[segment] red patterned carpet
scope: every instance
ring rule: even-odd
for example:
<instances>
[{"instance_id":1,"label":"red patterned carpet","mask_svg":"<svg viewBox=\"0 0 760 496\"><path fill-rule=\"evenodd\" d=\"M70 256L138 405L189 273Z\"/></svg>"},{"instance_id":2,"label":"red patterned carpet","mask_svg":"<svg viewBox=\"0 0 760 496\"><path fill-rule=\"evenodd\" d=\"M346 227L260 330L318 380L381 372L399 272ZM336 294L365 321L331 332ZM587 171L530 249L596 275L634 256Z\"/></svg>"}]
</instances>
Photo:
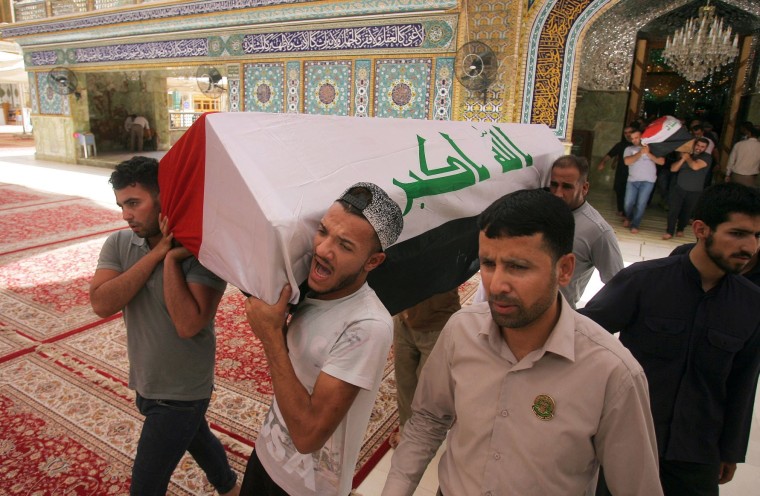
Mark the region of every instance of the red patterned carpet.
<instances>
[{"instance_id":1,"label":"red patterned carpet","mask_svg":"<svg viewBox=\"0 0 760 496\"><path fill-rule=\"evenodd\" d=\"M134 393L126 387L128 369L125 330L121 318L100 319L89 309L88 286L106 233L123 225L118 213L82 199L37 192L16 186L0 184L0 228L4 234L0 246L0 447L0 494L69 495L128 495L131 466L142 420L134 405ZM271 383L261 345L247 328L242 309L244 296L231 286L222 300L217 318L218 343L216 372L217 386L208 415L212 427L225 445L233 468L241 474L271 400ZM355 480L357 486L388 449L386 439L397 423L392 356L388 360L382 385L363 444ZM214 492L193 460L186 455L173 476L169 494L204 495ZM469 298L478 286L475 278L461 287L463 299Z\"/></svg>"}]
</instances>

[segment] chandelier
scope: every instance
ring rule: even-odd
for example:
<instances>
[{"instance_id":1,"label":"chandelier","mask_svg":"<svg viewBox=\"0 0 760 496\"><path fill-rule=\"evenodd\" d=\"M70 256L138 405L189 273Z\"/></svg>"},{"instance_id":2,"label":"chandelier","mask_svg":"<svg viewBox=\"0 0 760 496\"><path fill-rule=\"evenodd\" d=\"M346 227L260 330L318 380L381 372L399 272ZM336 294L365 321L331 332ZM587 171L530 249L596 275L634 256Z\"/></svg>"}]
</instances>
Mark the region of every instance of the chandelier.
<instances>
[{"instance_id":1,"label":"chandelier","mask_svg":"<svg viewBox=\"0 0 760 496\"><path fill-rule=\"evenodd\" d=\"M731 37L731 28L721 17L717 16L715 6L711 6L709 0L706 5L699 8L698 18L690 18L682 28L676 30L672 35L667 37L666 46L663 52L663 57L668 65L689 81L700 81L723 66L732 61L738 54L738 35L734 35L732 42Z\"/></svg>"}]
</instances>

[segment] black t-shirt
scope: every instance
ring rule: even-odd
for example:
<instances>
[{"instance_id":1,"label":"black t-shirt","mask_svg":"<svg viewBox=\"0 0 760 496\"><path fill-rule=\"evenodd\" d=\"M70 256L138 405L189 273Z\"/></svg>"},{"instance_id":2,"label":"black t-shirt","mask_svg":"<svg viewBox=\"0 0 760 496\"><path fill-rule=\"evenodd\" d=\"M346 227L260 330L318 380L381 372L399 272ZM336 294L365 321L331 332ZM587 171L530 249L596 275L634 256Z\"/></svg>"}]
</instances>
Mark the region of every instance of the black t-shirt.
<instances>
[{"instance_id":1,"label":"black t-shirt","mask_svg":"<svg viewBox=\"0 0 760 496\"><path fill-rule=\"evenodd\" d=\"M686 191L695 192L703 191L704 187L705 178L712 162L712 157L705 152L704 152L697 156L692 156L692 160L703 160L707 165L707 167L697 170L692 169L684 162L678 173L677 183L680 188Z\"/></svg>"}]
</instances>

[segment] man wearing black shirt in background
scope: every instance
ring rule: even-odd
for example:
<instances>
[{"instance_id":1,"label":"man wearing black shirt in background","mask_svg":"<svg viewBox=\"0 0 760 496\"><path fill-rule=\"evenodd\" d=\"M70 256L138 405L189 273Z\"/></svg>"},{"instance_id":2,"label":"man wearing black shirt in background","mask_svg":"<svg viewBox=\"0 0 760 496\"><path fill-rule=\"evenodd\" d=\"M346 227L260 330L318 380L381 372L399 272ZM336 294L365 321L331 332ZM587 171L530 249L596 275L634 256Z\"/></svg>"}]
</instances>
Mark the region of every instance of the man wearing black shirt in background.
<instances>
[{"instance_id":1,"label":"man wearing black shirt in background","mask_svg":"<svg viewBox=\"0 0 760 496\"><path fill-rule=\"evenodd\" d=\"M760 365L760 314L756 310L760 304L760 289L739 274L757 252L760 236L760 192L742 185L725 183L706 188L695 207L693 229L698 242L687 254L637 263L620 271L581 311L611 332L620 331L620 340L639 361L647 375L660 459L660 476L665 495L718 496L718 485L731 481L737 464L745 460Z\"/></svg>"},{"instance_id":2,"label":"man wearing black shirt in background","mask_svg":"<svg viewBox=\"0 0 760 496\"><path fill-rule=\"evenodd\" d=\"M638 129L632 125L629 125L624 128L624 138L614 145L601 160L596 168L600 171L603 170L607 161L611 159L613 160L611 167L615 171L613 185L613 189L616 195L617 212L619 216L624 216L624 200L628 173L628 169L623 162L623 154L626 148L632 144L630 134Z\"/></svg>"}]
</instances>

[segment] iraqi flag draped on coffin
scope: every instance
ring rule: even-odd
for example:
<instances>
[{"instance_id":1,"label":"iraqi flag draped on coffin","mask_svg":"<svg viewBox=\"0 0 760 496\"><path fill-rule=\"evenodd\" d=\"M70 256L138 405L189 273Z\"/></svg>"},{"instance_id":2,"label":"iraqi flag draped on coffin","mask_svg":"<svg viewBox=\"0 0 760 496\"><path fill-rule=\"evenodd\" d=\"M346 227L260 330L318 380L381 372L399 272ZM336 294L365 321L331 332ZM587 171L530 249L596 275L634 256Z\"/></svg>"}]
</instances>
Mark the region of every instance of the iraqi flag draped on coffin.
<instances>
[{"instance_id":1,"label":"iraqi flag draped on coffin","mask_svg":"<svg viewBox=\"0 0 760 496\"><path fill-rule=\"evenodd\" d=\"M159 170L162 210L169 217L171 232L211 271L240 289L273 304L286 282L295 288L307 278L311 259L312 239L323 213L348 186L363 181L376 183L396 201L404 214L404 228L398 242L386 250L387 260L370 274L369 282L391 313L396 313L434 294L454 288L478 271L476 216L495 199L518 189L548 186L551 163L563 153L563 146L545 125L527 125L258 113L214 113L203 115L161 160Z\"/></svg>"},{"instance_id":2,"label":"iraqi flag draped on coffin","mask_svg":"<svg viewBox=\"0 0 760 496\"><path fill-rule=\"evenodd\" d=\"M663 157L674 151L680 151L691 152L693 137L686 127L677 118L670 116L664 116L653 121L644 131L641 136L641 140L644 145L648 145L651 152L657 157Z\"/></svg>"}]
</instances>

